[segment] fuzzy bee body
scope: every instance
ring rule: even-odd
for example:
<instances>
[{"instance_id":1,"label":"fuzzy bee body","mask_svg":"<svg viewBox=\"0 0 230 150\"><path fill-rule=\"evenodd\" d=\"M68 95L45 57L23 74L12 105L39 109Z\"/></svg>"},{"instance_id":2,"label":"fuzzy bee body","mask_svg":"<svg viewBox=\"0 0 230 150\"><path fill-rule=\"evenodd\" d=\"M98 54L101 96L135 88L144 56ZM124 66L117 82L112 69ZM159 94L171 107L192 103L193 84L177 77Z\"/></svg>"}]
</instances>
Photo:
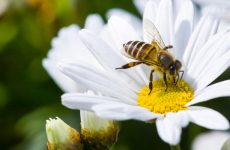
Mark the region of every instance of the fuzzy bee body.
<instances>
[{"instance_id":1,"label":"fuzzy bee body","mask_svg":"<svg viewBox=\"0 0 230 150\"><path fill-rule=\"evenodd\" d=\"M115 69L127 69L135 66L140 64L144 64L150 66L152 69L150 74L150 78L149 87L150 91L149 95L151 93L152 87L153 72L156 71L162 74L166 87L166 91L167 89L167 79L171 80L175 83L177 83L178 79L180 78L179 73L184 71L180 71L180 70L182 66L181 62L178 60L174 59L173 55L166 50L173 47L171 46L165 46L165 45L158 31L154 25L148 20L144 20L144 28L148 28L147 29L146 35L151 38L151 42L150 43L139 41L129 41L123 44L123 46L122 53L126 56L137 61L126 64L121 67ZM181 79L183 75L184 74L182 74Z\"/></svg>"},{"instance_id":2,"label":"fuzzy bee body","mask_svg":"<svg viewBox=\"0 0 230 150\"><path fill-rule=\"evenodd\" d=\"M124 50L129 56L138 60L145 60L152 59L156 59L155 57L158 50L158 48L150 44L144 42L138 41L131 41L127 42L127 43L123 45Z\"/></svg>"}]
</instances>

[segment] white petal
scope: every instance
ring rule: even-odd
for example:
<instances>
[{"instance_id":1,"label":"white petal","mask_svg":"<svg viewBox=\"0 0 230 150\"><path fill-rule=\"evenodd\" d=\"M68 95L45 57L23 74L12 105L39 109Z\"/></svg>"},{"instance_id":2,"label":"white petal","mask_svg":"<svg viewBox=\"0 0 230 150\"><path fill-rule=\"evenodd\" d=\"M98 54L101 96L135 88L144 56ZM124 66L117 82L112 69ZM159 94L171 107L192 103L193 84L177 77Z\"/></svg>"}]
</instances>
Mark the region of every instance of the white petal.
<instances>
[{"instance_id":1,"label":"white petal","mask_svg":"<svg viewBox=\"0 0 230 150\"><path fill-rule=\"evenodd\" d=\"M202 107L198 106L191 106L187 111L189 118L190 116L190 121L196 124L204 127L210 129L223 130L227 130L229 127L229 123L228 121L223 115L216 111L209 108Z\"/></svg>"},{"instance_id":2,"label":"white petal","mask_svg":"<svg viewBox=\"0 0 230 150\"><path fill-rule=\"evenodd\" d=\"M81 32L80 30L80 36L82 40L88 48L97 59L100 64L107 70L121 77L121 80L123 80L127 81L130 85L130 87L135 88L133 89L139 90L139 87L143 84L143 80L140 79L142 79L139 75L138 77L138 73L131 69L127 70L115 70L115 68L119 67L127 63L121 56L114 52L108 44L101 39L97 37L98 36L86 30L82 30Z\"/></svg>"},{"instance_id":3,"label":"white petal","mask_svg":"<svg viewBox=\"0 0 230 150\"><path fill-rule=\"evenodd\" d=\"M202 102L203 102L216 98L221 97L230 96L230 80L225 80L227 81L224 81L211 85L199 92L195 93L195 98L189 103L186 105L188 106Z\"/></svg>"},{"instance_id":4,"label":"white petal","mask_svg":"<svg viewBox=\"0 0 230 150\"><path fill-rule=\"evenodd\" d=\"M58 34L58 37L54 38L52 41L52 48L49 52L47 57L55 61L59 61L63 59L67 59L72 60L77 62L88 63L91 65L93 65L95 67L101 67L94 57L90 52L85 46L82 42L79 37L79 27L74 25L72 25L61 29ZM89 58L87 59L84 58Z\"/></svg>"},{"instance_id":5,"label":"white petal","mask_svg":"<svg viewBox=\"0 0 230 150\"><path fill-rule=\"evenodd\" d=\"M194 10L193 5L191 1L186 1L188 2L184 2L179 11L178 14L175 24L175 42L173 46L174 46L175 50L175 55L177 59L182 60L182 57L188 42L191 34L193 30L194 14Z\"/></svg>"},{"instance_id":6,"label":"white petal","mask_svg":"<svg viewBox=\"0 0 230 150\"><path fill-rule=\"evenodd\" d=\"M116 48L117 50L121 50L123 45L124 44L129 41L133 41L135 40L139 41L141 40L139 36L137 34L134 28L128 23L123 19L118 16L113 16L109 19L108 23L111 34L114 42L116 42L113 44L116 44Z\"/></svg>"},{"instance_id":7,"label":"white petal","mask_svg":"<svg viewBox=\"0 0 230 150\"><path fill-rule=\"evenodd\" d=\"M182 127L186 127L189 123L189 119L187 114L186 111L182 111L184 110L174 113L169 113L170 116L178 126Z\"/></svg>"},{"instance_id":8,"label":"white petal","mask_svg":"<svg viewBox=\"0 0 230 150\"><path fill-rule=\"evenodd\" d=\"M118 99L110 97L103 96L86 93L85 94L81 93L70 93L62 95L62 104L67 107L72 109L76 109L83 110L92 111L92 107L99 104L106 104L113 105L119 103L121 103Z\"/></svg>"},{"instance_id":9,"label":"white petal","mask_svg":"<svg viewBox=\"0 0 230 150\"><path fill-rule=\"evenodd\" d=\"M199 23L196 27L194 31L191 36L191 37L187 46L183 57L183 61L188 68L189 68L194 61L193 61L196 56L199 56L199 51L202 47L207 41L207 40L215 34L217 30L218 26L218 20L213 18L213 17L208 16L204 16L200 19ZM186 74L186 71L185 72Z\"/></svg>"},{"instance_id":10,"label":"white petal","mask_svg":"<svg viewBox=\"0 0 230 150\"><path fill-rule=\"evenodd\" d=\"M156 26L160 33L162 37L165 44L168 45L173 44L174 42L174 32L173 15L173 10L172 1L170 0L164 0L160 2L158 10Z\"/></svg>"},{"instance_id":11,"label":"white petal","mask_svg":"<svg viewBox=\"0 0 230 150\"><path fill-rule=\"evenodd\" d=\"M85 24L84 28L88 29L95 32L95 33L99 33L102 29L104 27L104 23L103 20L100 15L96 14L92 14L92 15L87 16L85 23Z\"/></svg>"},{"instance_id":12,"label":"white petal","mask_svg":"<svg viewBox=\"0 0 230 150\"><path fill-rule=\"evenodd\" d=\"M95 34L85 29L84 29L79 32L79 35L83 42L86 46L96 58L99 62L104 68L109 70L113 70L117 67L125 62L118 54L113 52L109 46L101 39Z\"/></svg>"},{"instance_id":13,"label":"white petal","mask_svg":"<svg viewBox=\"0 0 230 150\"><path fill-rule=\"evenodd\" d=\"M229 22L225 20L221 20L220 23L218 30L218 32L225 31L230 29L230 23Z\"/></svg>"},{"instance_id":14,"label":"white petal","mask_svg":"<svg viewBox=\"0 0 230 150\"><path fill-rule=\"evenodd\" d=\"M199 55L196 55L192 61L193 61L191 65L187 69L187 73L185 74L189 74L191 78L192 78L196 79L199 74L200 76L200 74L211 61L209 60L214 58L214 62L218 57L219 59L219 55L223 53L229 47L226 45L230 45L228 43L224 43L225 39L226 40L228 32L222 32L220 33L219 33L210 38L209 39L202 47L199 51ZM218 51L215 49L219 49ZM223 46L224 44L224 48Z\"/></svg>"},{"instance_id":15,"label":"white petal","mask_svg":"<svg viewBox=\"0 0 230 150\"><path fill-rule=\"evenodd\" d=\"M230 51L222 54L218 57L212 56L215 58L211 58L209 62L207 62L207 64L196 78L196 83L197 81L196 87L196 91L200 91L201 90L208 85L224 72L226 70L227 70L230 65ZM227 45L229 48L227 50L230 48L230 46L229 44ZM219 50L221 51L221 47ZM206 75L209 74L208 76Z\"/></svg>"},{"instance_id":16,"label":"white petal","mask_svg":"<svg viewBox=\"0 0 230 150\"><path fill-rule=\"evenodd\" d=\"M114 105L100 104L101 105L97 105L92 108L97 115L103 118L107 119L118 120L122 120L125 118L133 119L142 121L146 121L154 119L158 117L162 117L162 115L159 115L155 114L144 108L142 108L138 106L133 106L125 104L118 104ZM120 118L118 117L119 115L120 117ZM114 117L115 116L117 117Z\"/></svg>"},{"instance_id":17,"label":"white petal","mask_svg":"<svg viewBox=\"0 0 230 150\"><path fill-rule=\"evenodd\" d=\"M144 12L145 7L147 4L148 0L135 0L133 1L135 5L141 14Z\"/></svg>"},{"instance_id":18,"label":"white petal","mask_svg":"<svg viewBox=\"0 0 230 150\"><path fill-rule=\"evenodd\" d=\"M113 16L117 16L124 19L125 20L130 23L140 37L142 33L141 34L142 28L142 23L140 19L136 16L127 11L126 11L122 9L114 8L116 9L110 9L107 13L106 15L108 19L112 17Z\"/></svg>"},{"instance_id":19,"label":"white petal","mask_svg":"<svg viewBox=\"0 0 230 150\"><path fill-rule=\"evenodd\" d=\"M58 33L58 37L53 38L52 43L52 47L48 54L47 58L43 60L43 66L54 80L59 86L63 91L67 92L82 91L86 89L81 85L77 84L71 79L58 70L57 65L57 63L61 60L66 59L85 64L86 63L90 64L89 65L89 66L93 66L96 68L100 68L101 67L96 60L83 44L79 38L78 31L81 29L77 26L75 25L71 25L69 26L61 29ZM84 58L89 58L87 59Z\"/></svg>"},{"instance_id":20,"label":"white petal","mask_svg":"<svg viewBox=\"0 0 230 150\"><path fill-rule=\"evenodd\" d=\"M156 25L157 13L158 13L157 9L158 11L158 4L157 2L153 0L149 0L146 5L144 12L143 18L146 19L150 20L150 21Z\"/></svg>"},{"instance_id":21,"label":"white petal","mask_svg":"<svg viewBox=\"0 0 230 150\"><path fill-rule=\"evenodd\" d=\"M224 6L230 6L230 2L227 0L192 0L195 2L199 4L200 5L214 5L219 6L217 5Z\"/></svg>"},{"instance_id":22,"label":"white petal","mask_svg":"<svg viewBox=\"0 0 230 150\"><path fill-rule=\"evenodd\" d=\"M68 92L73 92L80 91L84 90L84 87L80 85L77 85L72 79L65 75L61 72L59 71L55 62L54 62L50 59L44 59L42 63L43 66L52 78L53 78L57 85L59 85L59 86L63 91Z\"/></svg>"},{"instance_id":23,"label":"white petal","mask_svg":"<svg viewBox=\"0 0 230 150\"><path fill-rule=\"evenodd\" d=\"M122 83L119 84L119 80L117 79L116 78L113 80L113 77L112 76L108 76L104 75L107 74L102 70L95 70L95 69L80 65L76 64L64 63L60 63L59 66L60 70L66 75L75 81L77 82L75 83L81 84L86 87L92 90L101 92L102 94L120 98L121 99L122 99L128 103L136 104L135 103L136 96L131 90L124 88L126 87L121 87L122 85ZM114 85L114 81L116 82Z\"/></svg>"},{"instance_id":24,"label":"white petal","mask_svg":"<svg viewBox=\"0 0 230 150\"><path fill-rule=\"evenodd\" d=\"M168 114L165 118L161 119L157 119L156 124L157 129L158 133L162 140L171 145L176 145L180 142L181 130L182 130L181 127L176 124L174 119L173 118L171 113L169 116Z\"/></svg>"},{"instance_id":25,"label":"white petal","mask_svg":"<svg viewBox=\"0 0 230 150\"><path fill-rule=\"evenodd\" d=\"M230 133L225 131L211 131L203 133L202 133L198 135L195 139L192 144L192 150L206 150L204 149L211 150L221 150L221 148L230 136Z\"/></svg>"}]
</instances>

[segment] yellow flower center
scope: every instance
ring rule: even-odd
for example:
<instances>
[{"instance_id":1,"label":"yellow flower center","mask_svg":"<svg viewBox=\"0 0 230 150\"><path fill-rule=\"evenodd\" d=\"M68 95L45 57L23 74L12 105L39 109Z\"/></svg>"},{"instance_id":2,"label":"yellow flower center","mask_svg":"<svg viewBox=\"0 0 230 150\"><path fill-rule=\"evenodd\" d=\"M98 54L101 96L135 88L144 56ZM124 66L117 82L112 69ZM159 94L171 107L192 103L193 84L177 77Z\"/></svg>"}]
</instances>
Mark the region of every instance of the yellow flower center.
<instances>
[{"instance_id":1,"label":"yellow flower center","mask_svg":"<svg viewBox=\"0 0 230 150\"><path fill-rule=\"evenodd\" d=\"M173 83L168 83L168 86L167 91L163 80L157 80L153 81L153 86L151 94L149 94L150 91L148 86L143 87L139 92L137 101L139 106L149 109L152 112L159 114L165 114L169 112L177 112L181 110L185 110L186 108L186 104L192 100L194 96L194 92L187 82L183 81L185 80L178 81L177 86Z\"/></svg>"}]
</instances>

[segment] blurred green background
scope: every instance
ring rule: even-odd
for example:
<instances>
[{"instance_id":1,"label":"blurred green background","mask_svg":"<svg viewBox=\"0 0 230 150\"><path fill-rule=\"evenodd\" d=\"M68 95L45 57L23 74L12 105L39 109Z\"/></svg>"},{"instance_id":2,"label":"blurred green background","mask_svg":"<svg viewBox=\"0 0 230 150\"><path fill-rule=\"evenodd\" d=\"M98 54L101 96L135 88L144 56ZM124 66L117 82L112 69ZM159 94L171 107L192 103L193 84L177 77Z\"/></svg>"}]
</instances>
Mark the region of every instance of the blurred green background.
<instances>
[{"instance_id":1,"label":"blurred green background","mask_svg":"<svg viewBox=\"0 0 230 150\"><path fill-rule=\"evenodd\" d=\"M75 110L69 110L61 105L60 98L62 92L55 84L42 67L41 62L46 55L50 47L50 41L56 35L58 30L63 27L72 24L84 25L84 21L88 14L99 13L105 20L105 13L112 8L122 8L140 17L140 16L131 0L0 0L0 93L0 148L6 150L46 150L45 120L49 118L58 116L73 127L79 130L79 111ZM113 148L117 150L132 150L169 149L168 145L162 142L157 135L155 126L153 125L135 121L126 121L121 123L121 130L118 143ZM182 139L182 149L188 150L194 137L206 129L191 124L188 128L184 129ZM209 106L223 113L226 117L230 118L230 112L229 108L230 104L229 98L224 98L224 100L219 99L215 101L204 103L203 105ZM228 79L230 74L229 70L218 80Z\"/></svg>"}]
</instances>

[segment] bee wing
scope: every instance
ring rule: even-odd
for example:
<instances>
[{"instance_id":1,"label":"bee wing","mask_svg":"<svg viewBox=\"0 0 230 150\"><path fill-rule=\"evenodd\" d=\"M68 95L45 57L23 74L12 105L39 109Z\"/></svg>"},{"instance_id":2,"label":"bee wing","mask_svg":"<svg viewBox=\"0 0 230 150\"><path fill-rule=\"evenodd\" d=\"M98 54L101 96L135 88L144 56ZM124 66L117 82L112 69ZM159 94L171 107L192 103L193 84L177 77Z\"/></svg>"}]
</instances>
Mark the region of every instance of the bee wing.
<instances>
[{"instance_id":1,"label":"bee wing","mask_svg":"<svg viewBox=\"0 0 230 150\"><path fill-rule=\"evenodd\" d=\"M144 40L151 43L151 44L156 43L162 48L162 49L166 47L159 32L153 23L148 19L144 19L143 26L144 30L143 28L144 32L143 30L144 34Z\"/></svg>"},{"instance_id":2,"label":"bee wing","mask_svg":"<svg viewBox=\"0 0 230 150\"><path fill-rule=\"evenodd\" d=\"M123 48L120 50L123 55L131 59L132 59L136 60L141 61L148 65L154 65L159 66L161 65L157 62L153 60L139 60L129 55L125 52L124 48Z\"/></svg>"}]
</instances>

